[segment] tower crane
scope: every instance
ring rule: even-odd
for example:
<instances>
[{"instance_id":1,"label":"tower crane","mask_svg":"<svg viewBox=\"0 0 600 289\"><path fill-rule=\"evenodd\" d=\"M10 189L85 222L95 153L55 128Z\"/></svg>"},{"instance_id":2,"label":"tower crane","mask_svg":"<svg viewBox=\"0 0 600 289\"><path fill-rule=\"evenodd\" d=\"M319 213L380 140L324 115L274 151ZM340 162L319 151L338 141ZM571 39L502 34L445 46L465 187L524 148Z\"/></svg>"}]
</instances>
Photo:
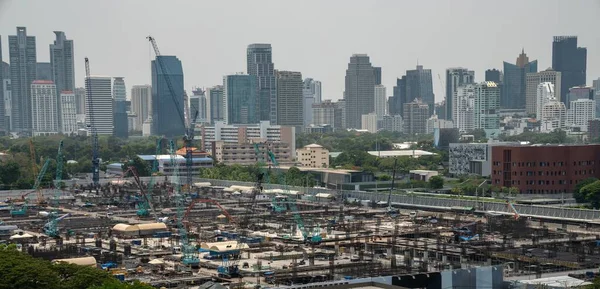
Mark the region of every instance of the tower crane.
<instances>
[{"instance_id":1,"label":"tower crane","mask_svg":"<svg viewBox=\"0 0 600 289\"><path fill-rule=\"evenodd\" d=\"M173 87L171 80L168 74L166 74L167 69L162 58L157 44L155 38L151 36L147 36L147 40L150 41L156 56L156 61L159 65L162 72L165 73L164 77L170 94L174 102L182 124L185 130L185 134L183 140L185 145L186 159L186 170L187 178L186 182L188 191L191 190L192 180L192 168L193 164L192 155L192 144L194 137L194 132L196 121L198 116L199 110L194 107L195 115L191 119L191 123L186 123L184 110L183 109L183 105L181 105Z\"/></svg>"},{"instance_id":2,"label":"tower crane","mask_svg":"<svg viewBox=\"0 0 600 289\"><path fill-rule=\"evenodd\" d=\"M57 207L59 205L59 201L61 194L61 185L62 181L63 165L64 167L63 160L63 141L62 139L59 143L59 147L58 149L56 162L57 162L56 172L56 176L54 184L55 190L54 198L53 202L53 206Z\"/></svg>"},{"instance_id":3,"label":"tower crane","mask_svg":"<svg viewBox=\"0 0 600 289\"><path fill-rule=\"evenodd\" d=\"M88 107L89 119L88 127L91 131L92 137L92 177L93 187L96 188L99 186L99 173L100 167L99 152L99 145L96 124L94 120L93 104L92 89L92 83L90 75L89 60L86 56L85 58L85 66L87 90Z\"/></svg>"},{"instance_id":4,"label":"tower crane","mask_svg":"<svg viewBox=\"0 0 600 289\"><path fill-rule=\"evenodd\" d=\"M25 216L27 211L27 198L26 198L30 193L35 192L40 196L42 194L40 189L40 185L43 178L46 172L48 167L51 160L47 158L42 168L38 174L33 187L31 191L22 195L21 197L22 199L25 203L20 209L16 209L14 206L11 208L10 215L14 217L15 216Z\"/></svg>"},{"instance_id":5,"label":"tower crane","mask_svg":"<svg viewBox=\"0 0 600 289\"><path fill-rule=\"evenodd\" d=\"M33 176L37 177L39 168L38 167L36 159L35 149L33 141L33 137L29 139L29 144L30 154L32 165L32 170ZM42 205L46 203L45 202L43 196L41 192L36 190L36 194L37 200L38 205Z\"/></svg>"},{"instance_id":6,"label":"tower crane","mask_svg":"<svg viewBox=\"0 0 600 289\"><path fill-rule=\"evenodd\" d=\"M171 139L169 148L170 158L170 163L173 170L172 182L174 186L174 196L176 200L177 212L177 228L178 226L181 242L181 250L183 254L182 263L186 265L197 266L199 262L198 252L195 246L191 245L188 238L187 231L184 225L183 221L185 214L185 197L181 191L181 185L179 179L179 163L176 159L176 151L174 141Z\"/></svg>"}]
</instances>

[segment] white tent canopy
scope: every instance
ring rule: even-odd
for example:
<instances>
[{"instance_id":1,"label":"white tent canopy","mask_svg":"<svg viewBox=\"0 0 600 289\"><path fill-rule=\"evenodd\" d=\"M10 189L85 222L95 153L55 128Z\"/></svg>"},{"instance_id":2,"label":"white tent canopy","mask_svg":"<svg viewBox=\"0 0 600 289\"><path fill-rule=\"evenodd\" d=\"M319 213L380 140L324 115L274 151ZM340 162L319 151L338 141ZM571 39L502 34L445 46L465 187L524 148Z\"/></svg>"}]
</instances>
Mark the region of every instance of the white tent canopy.
<instances>
[{"instance_id":1,"label":"white tent canopy","mask_svg":"<svg viewBox=\"0 0 600 289\"><path fill-rule=\"evenodd\" d=\"M10 237L11 240L18 239L20 239L33 238L34 236L30 234L26 233L25 233L21 235L20 234L16 234Z\"/></svg>"},{"instance_id":2,"label":"white tent canopy","mask_svg":"<svg viewBox=\"0 0 600 289\"><path fill-rule=\"evenodd\" d=\"M150 261L149 260L148 264L155 265L161 265L165 263L162 260L158 259L154 259Z\"/></svg>"}]
</instances>

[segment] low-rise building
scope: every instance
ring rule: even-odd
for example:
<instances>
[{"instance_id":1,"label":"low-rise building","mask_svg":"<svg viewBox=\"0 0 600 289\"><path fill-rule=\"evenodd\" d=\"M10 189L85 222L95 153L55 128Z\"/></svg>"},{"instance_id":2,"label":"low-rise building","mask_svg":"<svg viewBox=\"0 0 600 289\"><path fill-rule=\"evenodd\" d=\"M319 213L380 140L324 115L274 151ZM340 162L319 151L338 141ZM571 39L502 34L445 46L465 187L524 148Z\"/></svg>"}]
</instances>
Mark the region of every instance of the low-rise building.
<instances>
[{"instance_id":1,"label":"low-rise building","mask_svg":"<svg viewBox=\"0 0 600 289\"><path fill-rule=\"evenodd\" d=\"M499 145L506 145L515 144L517 143L499 142L492 142L488 143L451 143L449 149L449 173L455 176L466 175L471 175L490 176L491 172L492 151L492 147Z\"/></svg>"},{"instance_id":2,"label":"low-rise building","mask_svg":"<svg viewBox=\"0 0 600 289\"><path fill-rule=\"evenodd\" d=\"M295 159L295 127L291 126L287 126L271 125L269 121L262 121L257 124L229 125L222 121L215 121L214 126L196 126L196 136L199 138L202 145L200 149L208 152L212 151L212 144L217 141L222 141L229 144L243 144L259 142L264 142L275 143L280 142L288 144L292 151L292 159Z\"/></svg>"},{"instance_id":3,"label":"low-rise building","mask_svg":"<svg viewBox=\"0 0 600 289\"><path fill-rule=\"evenodd\" d=\"M430 178L434 176L438 176L440 172L435 171L425 170L411 170L409 171L410 179L412 180L429 181Z\"/></svg>"},{"instance_id":4,"label":"low-rise building","mask_svg":"<svg viewBox=\"0 0 600 289\"><path fill-rule=\"evenodd\" d=\"M250 142L244 143L230 143L223 141L214 141L211 146L212 148L212 155L216 161L228 165L236 164L243 165L252 165L261 162L267 164L272 164L272 160L270 159L269 152L272 152L276 160L280 164L294 164L294 158L291 147L289 144L282 142L260 142L254 143Z\"/></svg>"},{"instance_id":5,"label":"low-rise building","mask_svg":"<svg viewBox=\"0 0 600 289\"><path fill-rule=\"evenodd\" d=\"M580 181L593 177L600 178L600 145L500 145L492 147L492 185L504 187L517 187L521 193L536 194L548 194L571 193L575 187Z\"/></svg>"},{"instance_id":6,"label":"low-rise building","mask_svg":"<svg viewBox=\"0 0 600 289\"><path fill-rule=\"evenodd\" d=\"M158 167L158 171L164 175L169 176L173 175L176 166L171 165L171 155L138 155L138 157L145 161L152 167L155 160L157 161ZM193 174L199 173L202 168L208 168L213 167L214 162L212 158L208 157L192 157L192 165L191 169ZM182 175L187 173L186 163L187 164L186 158L180 155L175 155L173 160L179 167L179 174Z\"/></svg>"},{"instance_id":7,"label":"low-rise building","mask_svg":"<svg viewBox=\"0 0 600 289\"><path fill-rule=\"evenodd\" d=\"M329 167L329 151L321 145L315 144L311 144L296 150L297 159L299 164L304 167L325 168Z\"/></svg>"}]
</instances>

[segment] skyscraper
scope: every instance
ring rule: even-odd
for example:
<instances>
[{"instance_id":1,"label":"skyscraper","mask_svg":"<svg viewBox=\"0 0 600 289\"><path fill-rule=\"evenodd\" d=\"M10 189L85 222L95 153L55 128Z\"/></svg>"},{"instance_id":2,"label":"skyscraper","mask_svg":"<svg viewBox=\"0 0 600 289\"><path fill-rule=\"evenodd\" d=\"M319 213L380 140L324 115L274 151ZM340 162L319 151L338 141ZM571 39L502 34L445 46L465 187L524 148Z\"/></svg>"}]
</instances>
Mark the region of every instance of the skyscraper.
<instances>
[{"instance_id":1,"label":"skyscraper","mask_svg":"<svg viewBox=\"0 0 600 289\"><path fill-rule=\"evenodd\" d=\"M344 99L346 104L346 128L352 128L359 129L362 127L361 122L362 115L370 113L374 111L374 97L375 77L374 70L370 62L369 56L365 54L355 54L350 58L350 62L346 71Z\"/></svg>"},{"instance_id":2,"label":"skyscraper","mask_svg":"<svg viewBox=\"0 0 600 289\"><path fill-rule=\"evenodd\" d=\"M4 83L4 63L2 60L2 38L0 34L0 135L3 135L8 134L6 133L10 131L9 125L10 124L6 122L5 110L5 106Z\"/></svg>"},{"instance_id":3,"label":"skyscraper","mask_svg":"<svg viewBox=\"0 0 600 289\"><path fill-rule=\"evenodd\" d=\"M415 98L412 102L406 103L403 106L403 116L404 132L408 134L425 134L427 127L427 121L429 117L429 106L425 103L422 102L419 98Z\"/></svg>"},{"instance_id":4,"label":"skyscraper","mask_svg":"<svg viewBox=\"0 0 600 289\"><path fill-rule=\"evenodd\" d=\"M72 40L67 40L64 32L60 31L54 31L56 39L55 39L54 43L49 45L50 53L50 59L51 79L56 86L58 97L62 91L69 91L73 92L75 90L74 71L74 49ZM62 107L61 103L62 97L57 98L58 103L57 104L59 116L62 115ZM62 117L59 117L59 126L62 130ZM40 77L40 73L38 69L38 80Z\"/></svg>"},{"instance_id":5,"label":"skyscraper","mask_svg":"<svg viewBox=\"0 0 600 289\"><path fill-rule=\"evenodd\" d=\"M397 78L396 84L393 88L393 96L389 98L388 105L388 110L390 115L403 115L403 105L408 102L406 94L406 75L401 78Z\"/></svg>"},{"instance_id":6,"label":"skyscraper","mask_svg":"<svg viewBox=\"0 0 600 289\"><path fill-rule=\"evenodd\" d=\"M296 126L300 126L304 125L303 112L304 114L303 82L301 72L283 71L276 71L277 103L277 125Z\"/></svg>"},{"instance_id":7,"label":"skyscraper","mask_svg":"<svg viewBox=\"0 0 600 289\"><path fill-rule=\"evenodd\" d=\"M463 86L458 87L455 93L453 102L455 103L454 108L453 114L455 117L453 121L454 127L458 129L459 132L464 133L472 131L475 127L474 120L475 116L474 112L475 108L476 88L476 84L468 84Z\"/></svg>"},{"instance_id":8,"label":"skyscraper","mask_svg":"<svg viewBox=\"0 0 600 289\"><path fill-rule=\"evenodd\" d=\"M113 103L111 85L112 78L105 76L91 76L85 78L86 100L86 109L85 116L87 125L96 130L99 135L113 135L114 118L113 109Z\"/></svg>"},{"instance_id":9,"label":"skyscraper","mask_svg":"<svg viewBox=\"0 0 600 289\"><path fill-rule=\"evenodd\" d=\"M496 69L489 69L485 71L485 81L491 81L499 84L500 83L502 82L502 72Z\"/></svg>"},{"instance_id":10,"label":"skyscraper","mask_svg":"<svg viewBox=\"0 0 600 289\"><path fill-rule=\"evenodd\" d=\"M445 110L446 119L454 119L453 111L455 111L454 107L453 97L459 87L467 84L474 83L474 71L466 69L468 68L456 67L458 68L448 68L446 71L446 103L445 101L446 112Z\"/></svg>"},{"instance_id":11,"label":"skyscraper","mask_svg":"<svg viewBox=\"0 0 600 289\"><path fill-rule=\"evenodd\" d=\"M561 73L553 70L549 68L549 69L535 73L526 73L526 109L528 114L532 114L537 113L537 93L538 85L544 82L548 82L552 83L554 87L555 95L559 100L558 93L561 89Z\"/></svg>"},{"instance_id":12,"label":"skyscraper","mask_svg":"<svg viewBox=\"0 0 600 289\"><path fill-rule=\"evenodd\" d=\"M513 109L526 109L526 73L533 73L537 72L537 60L532 61L530 62L523 49L517 60L515 65L507 62L503 62L504 66L504 75L502 95L500 101L500 105L502 108Z\"/></svg>"},{"instance_id":13,"label":"skyscraper","mask_svg":"<svg viewBox=\"0 0 600 289\"><path fill-rule=\"evenodd\" d=\"M277 120L277 101L276 84L274 70L274 65L272 61L272 49L270 44L250 44L247 48L247 74L255 77L257 93L255 93L257 98L256 107L257 110L256 114L260 120L269 120L272 124L276 124Z\"/></svg>"},{"instance_id":14,"label":"skyscraper","mask_svg":"<svg viewBox=\"0 0 600 289\"><path fill-rule=\"evenodd\" d=\"M495 82L482 82L475 85L476 94L474 106L474 125L476 129L484 129L488 138L492 135L498 136L500 125L498 112L500 108L500 90L498 86Z\"/></svg>"},{"instance_id":15,"label":"skyscraper","mask_svg":"<svg viewBox=\"0 0 600 289\"><path fill-rule=\"evenodd\" d=\"M303 120L305 126L311 124L313 119L313 115L312 106L316 102L315 97L315 81L311 78L306 78L303 82L303 87L302 91L303 97Z\"/></svg>"},{"instance_id":16,"label":"skyscraper","mask_svg":"<svg viewBox=\"0 0 600 289\"><path fill-rule=\"evenodd\" d=\"M56 88L53 82L49 80L34 80L31 85L31 112L33 117L32 120L32 131L34 136L46 135L50 135L59 133L58 120L57 101Z\"/></svg>"},{"instance_id":17,"label":"skyscraper","mask_svg":"<svg viewBox=\"0 0 600 289\"><path fill-rule=\"evenodd\" d=\"M566 98L568 92L570 88L586 84L586 75L587 49L577 46L577 36L555 36L553 41L552 50L552 68L557 71L561 72L562 76L561 81L560 96L560 100L566 103L569 108L569 103Z\"/></svg>"},{"instance_id":18,"label":"skyscraper","mask_svg":"<svg viewBox=\"0 0 600 289\"><path fill-rule=\"evenodd\" d=\"M542 111L545 104L551 101L556 100L555 95L555 88L552 82L543 82L538 85L536 92L536 111L535 113L538 120L542 120Z\"/></svg>"},{"instance_id":19,"label":"skyscraper","mask_svg":"<svg viewBox=\"0 0 600 289\"><path fill-rule=\"evenodd\" d=\"M423 69L423 65L417 65L416 70L406 70L406 101L412 101L415 99L420 98L422 102L429 106L429 112L433 112L434 108L435 98L433 91L432 78L432 73L430 69Z\"/></svg>"},{"instance_id":20,"label":"skyscraper","mask_svg":"<svg viewBox=\"0 0 600 289\"><path fill-rule=\"evenodd\" d=\"M169 137L185 135L185 121L184 112L185 108L184 95L184 78L181 61L175 56L157 56L157 59L152 61L151 67L152 71L152 134L157 135L163 135ZM169 78L173 90L172 94L167 83L167 77ZM166 71L162 70L158 62L160 57Z\"/></svg>"},{"instance_id":21,"label":"skyscraper","mask_svg":"<svg viewBox=\"0 0 600 289\"><path fill-rule=\"evenodd\" d=\"M9 50L11 74L11 114L13 130L27 135L31 133L32 126L31 103L30 91L32 82L36 79L36 66L37 62L36 53L36 41L34 36L27 36L26 27L17 27L17 35L9 35Z\"/></svg>"},{"instance_id":22,"label":"skyscraper","mask_svg":"<svg viewBox=\"0 0 600 289\"><path fill-rule=\"evenodd\" d=\"M192 121L195 116L196 118L196 123L207 122L207 100L205 92L202 88L196 87L192 91L192 95L190 98L190 114Z\"/></svg>"},{"instance_id":23,"label":"skyscraper","mask_svg":"<svg viewBox=\"0 0 600 289\"><path fill-rule=\"evenodd\" d=\"M45 62L39 62L37 63L36 64L36 76L37 80L48 80L52 81L53 77L52 72L52 67L51 63Z\"/></svg>"},{"instance_id":24,"label":"skyscraper","mask_svg":"<svg viewBox=\"0 0 600 289\"><path fill-rule=\"evenodd\" d=\"M256 89L257 84L256 82L257 78L252 75L240 74L224 76L223 90L224 100L224 119L227 124L255 124L259 122L256 106L257 106Z\"/></svg>"},{"instance_id":25,"label":"skyscraper","mask_svg":"<svg viewBox=\"0 0 600 289\"><path fill-rule=\"evenodd\" d=\"M114 77L113 80L113 99L116 101L125 101L127 100L126 95L126 88L125 84L124 79L123 77Z\"/></svg>"},{"instance_id":26,"label":"skyscraper","mask_svg":"<svg viewBox=\"0 0 600 289\"><path fill-rule=\"evenodd\" d=\"M225 116L225 101L223 91L223 85L218 85L208 89L206 93L207 97L207 121L212 124L216 121L223 121Z\"/></svg>"},{"instance_id":27,"label":"skyscraper","mask_svg":"<svg viewBox=\"0 0 600 289\"><path fill-rule=\"evenodd\" d=\"M134 130L142 131L144 122L152 115L151 108L152 110L152 89L151 85L145 84L147 85L134 85L131 90L131 111L135 114L134 125Z\"/></svg>"},{"instance_id":28,"label":"skyscraper","mask_svg":"<svg viewBox=\"0 0 600 289\"><path fill-rule=\"evenodd\" d=\"M86 92L85 88L81 87L79 87L75 89L76 112L77 115L85 115L86 107Z\"/></svg>"},{"instance_id":29,"label":"skyscraper","mask_svg":"<svg viewBox=\"0 0 600 289\"><path fill-rule=\"evenodd\" d=\"M330 125L334 127L335 121L335 114L336 104L330 100L326 100L320 103L316 103L312 105L313 115L313 120L312 124L317 125Z\"/></svg>"},{"instance_id":30,"label":"skyscraper","mask_svg":"<svg viewBox=\"0 0 600 289\"><path fill-rule=\"evenodd\" d=\"M379 120L383 120L383 118L387 113L387 104L386 87L383 85L378 84L380 85L375 85L374 96L374 112L377 116L378 121Z\"/></svg>"},{"instance_id":31,"label":"skyscraper","mask_svg":"<svg viewBox=\"0 0 600 289\"><path fill-rule=\"evenodd\" d=\"M382 71L381 67L373 67L375 76L375 85L381 85L382 83Z\"/></svg>"}]
</instances>

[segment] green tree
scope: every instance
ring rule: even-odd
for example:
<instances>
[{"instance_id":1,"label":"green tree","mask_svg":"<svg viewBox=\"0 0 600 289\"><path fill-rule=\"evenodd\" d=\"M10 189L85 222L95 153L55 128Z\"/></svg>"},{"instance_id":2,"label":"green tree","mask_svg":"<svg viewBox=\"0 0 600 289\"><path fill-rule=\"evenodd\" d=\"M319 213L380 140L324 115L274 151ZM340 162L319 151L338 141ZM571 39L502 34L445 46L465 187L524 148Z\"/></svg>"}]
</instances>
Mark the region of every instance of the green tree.
<instances>
[{"instance_id":1,"label":"green tree","mask_svg":"<svg viewBox=\"0 0 600 289\"><path fill-rule=\"evenodd\" d=\"M586 186L597 181L598 181L598 179L594 177L593 177L581 181L577 183L573 192L573 196L577 203L582 203L587 202L586 197L585 195L581 193L581 189Z\"/></svg>"},{"instance_id":2,"label":"green tree","mask_svg":"<svg viewBox=\"0 0 600 289\"><path fill-rule=\"evenodd\" d=\"M112 279L106 280L102 285L98 286L92 286L87 289L152 289L155 288L149 285L145 284L144 284L138 281L134 281L133 283L127 283L121 282L113 278Z\"/></svg>"},{"instance_id":3,"label":"green tree","mask_svg":"<svg viewBox=\"0 0 600 289\"><path fill-rule=\"evenodd\" d=\"M130 161L125 164L122 165L123 172L127 170L129 166L133 166L136 170L139 176L141 177L150 176L151 174L151 169L149 164L136 155L132 157Z\"/></svg>"},{"instance_id":4,"label":"green tree","mask_svg":"<svg viewBox=\"0 0 600 289\"><path fill-rule=\"evenodd\" d=\"M444 184L444 179L440 176L432 176L429 180L429 184L430 188L435 189L439 189L443 188Z\"/></svg>"},{"instance_id":5,"label":"green tree","mask_svg":"<svg viewBox=\"0 0 600 289\"><path fill-rule=\"evenodd\" d=\"M85 289L91 286L97 286L101 285L106 281L114 277L109 272L97 269L92 267L75 265L73 264L60 263L52 265L52 270L57 274L60 279L61 286L64 288L75 289Z\"/></svg>"},{"instance_id":6,"label":"green tree","mask_svg":"<svg viewBox=\"0 0 600 289\"><path fill-rule=\"evenodd\" d=\"M594 182L586 185L582 188L581 187L580 193L584 195L587 202L589 202L592 206L592 207L596 209L596 208L600 207L600 180L598 180Z\"/></svg>"}]
</instances>

